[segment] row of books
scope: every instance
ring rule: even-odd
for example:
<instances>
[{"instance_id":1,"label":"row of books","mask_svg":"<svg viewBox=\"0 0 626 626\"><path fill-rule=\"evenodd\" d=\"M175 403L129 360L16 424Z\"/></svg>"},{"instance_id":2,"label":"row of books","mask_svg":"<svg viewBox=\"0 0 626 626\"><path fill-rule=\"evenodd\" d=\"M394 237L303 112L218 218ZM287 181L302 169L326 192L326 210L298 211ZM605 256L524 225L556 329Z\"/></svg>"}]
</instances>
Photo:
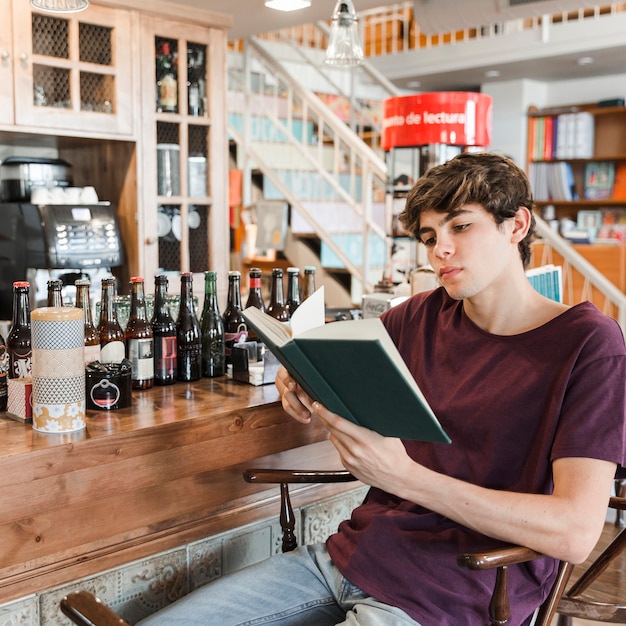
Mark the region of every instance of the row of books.
<instances>
[{"instance_id":1,"label":"row of books","mask_svg":"<svg viewBox=\"0 0 626 626\"><path fill-rule=\"evenodd\" d=\"M562 302L562 267L549 264L526 270L526 275L533 288L541 294L558 302Z\"/></svg>"},{"instance_id":2,"label":"row of books","mask_svg":"<svg viewBox=\"0 0 626 626\"><path fill-rule=\"evenodd\" d=\"M563 200L568 201L578 199L575 188L575 180L572 167L569 163L561 161L556 162L532 162L529 166L529 177L533 192L533 196L536 201Z\"/></svg>"},{"instance_id":3,"label":"row of books","mask_svg":"<svg viewBox=\"0 0 626 626\"><path fill-rule=\"evenodd\" d=\"M533 161L547 161L557 159L592 158L594 153L594 134L595 122L593 114L586 112L576 112L549 116L529 117L529 136L531 144L529 148L529 155Z\"/></svg>"}]
</instances>

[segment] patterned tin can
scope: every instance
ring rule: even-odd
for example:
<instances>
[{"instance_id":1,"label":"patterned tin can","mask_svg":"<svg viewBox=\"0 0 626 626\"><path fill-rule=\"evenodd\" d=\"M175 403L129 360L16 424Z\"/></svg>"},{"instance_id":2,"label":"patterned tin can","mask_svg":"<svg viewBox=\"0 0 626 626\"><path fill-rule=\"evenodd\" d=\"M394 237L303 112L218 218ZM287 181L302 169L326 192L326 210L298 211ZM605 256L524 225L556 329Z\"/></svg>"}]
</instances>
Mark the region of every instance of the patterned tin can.
<instances>
[{"instance_id":1,"label":"patterned tin can","mask_svg":"<svg viewBox=\"0 0 626 626\"><path fill-rule=\"evenodd\" d=\"M85 376L84 353L84 329L83 310L73 307L43 307L31 311L32 357L32 376L33 428L39 432L58 433L77 431L85 427Z\"/></svg>"}]
</instances>

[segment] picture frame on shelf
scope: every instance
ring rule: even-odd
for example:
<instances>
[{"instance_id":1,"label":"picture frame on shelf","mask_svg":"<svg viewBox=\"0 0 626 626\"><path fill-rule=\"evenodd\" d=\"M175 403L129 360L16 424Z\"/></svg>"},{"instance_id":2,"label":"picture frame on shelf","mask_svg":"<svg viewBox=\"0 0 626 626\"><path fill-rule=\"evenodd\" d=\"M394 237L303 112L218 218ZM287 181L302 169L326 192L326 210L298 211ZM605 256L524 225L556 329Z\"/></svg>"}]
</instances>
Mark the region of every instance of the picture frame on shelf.
<instances>
[{"instance_id":1,"label":"picture frame on shelf","mask_svg":"<svg viewBox=\"0 0 626 626\"><path fill-rule=\"evenodd\" d=\"M577 230L587 232L590 241L596 239L603 222L603 212L600 210L579 210L577 216Z\"/></svg>"}]
</instances>

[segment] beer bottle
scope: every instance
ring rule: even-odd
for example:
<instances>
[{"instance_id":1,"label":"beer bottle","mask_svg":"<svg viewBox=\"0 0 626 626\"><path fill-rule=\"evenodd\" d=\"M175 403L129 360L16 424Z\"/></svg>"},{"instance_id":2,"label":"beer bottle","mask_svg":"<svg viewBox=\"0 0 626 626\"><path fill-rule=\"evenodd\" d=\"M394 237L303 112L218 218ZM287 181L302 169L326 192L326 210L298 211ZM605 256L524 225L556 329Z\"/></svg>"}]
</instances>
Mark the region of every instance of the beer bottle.
<instances>
[{"instance_id":1,"label":"beer bottle","mask_svg":"<svg viewBox=\"0 0 626 626\"><path fill-rule=\"evenodd\" d=\"M272 271L271 287L270 292L270 302L266 312L279 321L284 323L288 323L290 318L289 311L284 302L283 289L283 271L279 268L274 268Z\"/></svg>"},{"instance_id":2,"label":"beer bottle","mask_svg":"<svg viewBox=\"0 0 626 626\"><path fill-rule=\"evenodd\" d=\"M290 318L301 303L299 281L300 275L300 271L298 267L288 267L287 272L288 277L287 286L287 296L286 305Z\"/></svg>"},{"instance_id":3,"label":"beer bottle","mask_svg":"<svg viewBox=\"0 0 626 626\"><path fill-rule=\"evenodd\" d=\"M26 281L18 281L13 283L13 300L12 325L7 338L7 346L9 357L9 378L22 378L31 376L32 353L31 338L30 306L29 295L30 283Z\"/></svg>"},{"instance_id":4,"label":"beer bottle","mask_svg":"<svg viewBox=\"0 0 626 626\"><path fill-rule=\"evenodd\" d=\"M6 344L4 338L0 334L0 411L7 411L8 395L8 353Z\"/></svg>"},{"instance_id":5,"label":"beer bottle","mask_svg":"<svg viewBox=\"0 0 626 626\"><path fill-rule=\"evenodd\" d=\"M175 383L177 376L177 339L176 324L171 315L167 301L168 278L164 275L156 275L155 282L154 313L151 322L153 331L154 347L154 376L156 385L167 385Z\"/></svg>"},{"instance_id":6,"label":"beer bottle","mask_svg":"<svg viewBox=\"0 0 626 626\"><path fill-rule=\"evenodd\" d=\"M260 268L251 268L249 271L249 291L246 304L246 308L253 306L265 312L265 305L263 299L261 287L261 281L262 273ZM248 339L251 341L260 341L252 328L248 328Z\"/></svg>"},{"instance_id":7,"label":"beer bottle","mask_svg":"<svg viewBox=\"0 0 626 626\"><path fill-rule=\"evenodd\" d=\"M100 360L100 335L98 329L94 324L90 302L90 279L79 279L75 281L76 291L76 300L75 307L82 308L84 316L85 342L85 364Z\"/></svg>"},{"instance_id":8,"label":"beer bottle","mask_svg":"<svg viewBox=\"0 0 626 626\"><path fill-rule=\"evenodd\" d=\"M225 374L225 341L224 322L220 314L217 296L217 274L213 271L206 271L205 276L205 292L203 310L201 318L202 358L202 375L206 377L217 377Z\"/></svg>"},{"instance_id":9,"label":"beer bottle","mask_svg":"<svg viewBox=\"0 0 626 626\"><path fill-rule=\"evenodd\" d=\"M304 267L304 274L303 297L304 301L314 293L316 289L315 280L315 275L316 267L310 265Z\"/></svg>"},{"instance_id":10,"label":"beer bottle","mask_svg":"<svg viewBox=\"0 0 626 626\"><path fill-rule=\"evenodd\" d=\"M239 271L229 271L228 276L229 284L228 288L227 305L223 315L225 335L225 357L227 365L232 363L232 349L234 344L246 340L248 331L247 326L242 314L241 305L241 275Z\"/></svg>"},{"instance_id":11,"label":"beer bottle","mask_svg":"<svg viewBox=\"0 0 626 626\"><path fill-rule=\"evenodd\" d=\"M63 282L60 279L52 279L47 282L47 307L63 307L62 293Z\"/></svg>"},{"instance_id":12,"label":"beer bottle","mask_svg":"<svg viewBox=\"0 0 626 626\"><path fill-rule=\"evenodd\" d=\"M195 381L201 379L202 354L200 328L193 301L193 276L191 272L181 274L180 308L176 325L177 333L177 380L186 382Z\"/></svg>"},{"instance_id":13,"label":"beer bottle","mask_svg":"<svg viewBox=\"0 0 626 626\"><path fill-rule=\"evenodd\" d=\"M105 278L101 280L102 288L99 327L100 344L101 348L100 361L103 363L121 363L125 357L125 337L124 332L118 320L116 306L114 298L116 293L115 278Z\"/></svg>"},{"instance_id":14,"label":"beer bottle","mask_svg":"<svg viewBox=\"0 0 626 626\"><path fill-rule=\"evenodd\" d=\"M131 291L131 299L129 319L125 332L126 348L126 355L131 363L131 388L136 389L150 389L154 383L154 368L153 335L152 327L147 318L143 277L132 277L130 281Z\"/></svg>"}]
</instances>

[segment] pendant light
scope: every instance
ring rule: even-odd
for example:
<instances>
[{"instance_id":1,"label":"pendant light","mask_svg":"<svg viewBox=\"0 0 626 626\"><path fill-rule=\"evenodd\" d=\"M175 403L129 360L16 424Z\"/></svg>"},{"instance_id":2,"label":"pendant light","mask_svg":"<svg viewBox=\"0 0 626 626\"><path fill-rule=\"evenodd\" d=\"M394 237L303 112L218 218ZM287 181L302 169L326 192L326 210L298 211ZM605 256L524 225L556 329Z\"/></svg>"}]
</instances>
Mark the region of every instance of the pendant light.
<instances>
[{"instance_id":1,"label":"pendant light","mask_svg":"<svg viewBox=\"0 0 626 626\"><path fill-rule=\"evenodd\" d=\"M358 22L355 9L352 0L338 0L333 13L329 41L324 62L329 65L342 66L352 66L361 64L364 60L363 50L358 33Z\"/></svg>"},{"instance_id":2,"label":"pendant light","mask_svg":"<svg viewBox=\"0 0 626 626\"><path fill-rule=\"evenodd\" d=\"M285 11L293 11L302 9L310 7L311 3L311 0L265 0L265 6L276 10Z\"/></svg>"},{"instance_id":3,"label":"pendant light","mask_svg":"<svg viewBox=\"0 0 626 626\"><path fill-rule=\"evenodd\" d=\"M71 13L85 10L89 5L88 0L30 0L30 4L35 8L44 11L54 13Z\"/></svg>"}]
</instances>

